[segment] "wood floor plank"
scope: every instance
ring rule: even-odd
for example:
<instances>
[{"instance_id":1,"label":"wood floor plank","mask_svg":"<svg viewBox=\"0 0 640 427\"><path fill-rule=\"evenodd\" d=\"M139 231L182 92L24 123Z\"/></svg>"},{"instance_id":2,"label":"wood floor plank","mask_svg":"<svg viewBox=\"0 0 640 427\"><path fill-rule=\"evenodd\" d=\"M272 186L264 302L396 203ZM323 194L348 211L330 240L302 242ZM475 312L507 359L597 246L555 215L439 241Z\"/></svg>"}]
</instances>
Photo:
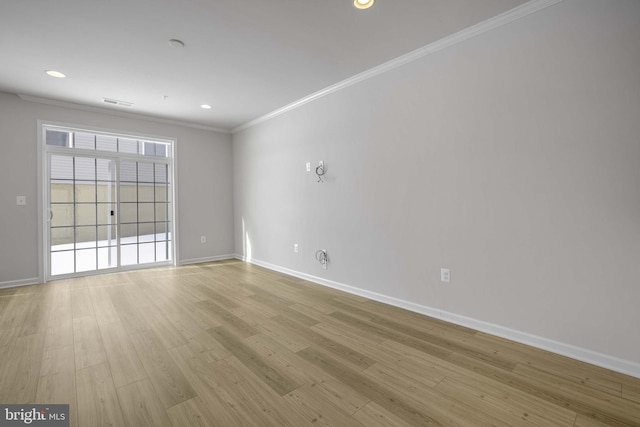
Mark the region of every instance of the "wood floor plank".
<instances>
[{"instance_id":1,"label":"wood floor plank","mask_svg":"<svg viewBox=\"0 0 640 427\"><path fill-rule=\"evenodd\" d=\"M210 356L216 360L224 358L231 355L226 348L212 337L207 331L210 327L202 328L194 316L182 310L165 310L164 313L169 320L188 342L188 343L195 351L202 352L208 352ZM216 324L214 327L220 326L220 324Z\"/></svg>"},{"instance_id":2,"label":"wood floor plank","mask_svg":"<svg viewBox=\"0 0 640 427\"><path fill-rule=\"evenodd\" d=\"M310 373L307 368L308 364L294 353L290 351L266 335L258 334L244 340L244 343L254 352L260 355L268 361L277 371L282 372L296 384L303 384L309 381L313 372Z\"/></svg>"},{"instance_id":3,"label":"wood floor plank","mask_svg":"<svg viewBox=\"0 0 640 427\"><path fill-rule=\"evenodd\" d=\"M485 362L507 370L511 370L517 365L514 361L500 356L492 352L482 350L465 340L472 337L465 333L465 339L460 340L456 338L452 339L447 333L443 333L439 330L425 331L422 329L409 326L393 321L376 317L371 322L382 326L388 330L393 330L419 340L428 342L446 350L460 354L463 354L471 358L476 358Z\"/></svg>"},{"instance_id":4,"label":"wood floor plank","mask_svg":"<svg viewBox=\"0 0 640 427\"><path fill-rule=\"evenodd\" d=\"M575 427L605 427L609 425L599 421L580 414L578 414L575 421L574 426Z\"/></svg>"},{"instance_id":5,"label":"wood floor plank","mask_svg":"<svg viewBox=\"0 0 640 427\"><path fill-rule=\"evenodd\" d=\"M363 310L363 303L359 302L354 302L346 300L343 298L333 298L330 302L330 304L338 309L337 311L331 314L335 314L338 312L344 313L362 320L370 320L376 316L376 314L373 310L369 310L366 306Z\"/></svg>"},{"instance_id":6,"label":"wood floor plank","mask_svg":"<svg viewBox=\"0 0 640 427\"><path fill-rule=\"evenodd\" d=\"M186 426L193 427L226 427L231 424L224 424L224 421L220 419L219 414L213 412L207 404L198 396L168 409L166 411L173 426L178 427Z\"/></svg>"},{"instance_id":7,"label":"wood floor plank","mask_svg":"<svg viewBox=\"0 0 640 427\"><path fill-rule=\"evenodd\" d=\"M244 426L261 427L260 419L253 419L245 409L241 401L234 397L226 387L220 383L220 379L211 367L211 363L203 361L201 357L186 345L169 350L170 354L200 398L212 413L216 414L216 419L222 426Z\"/></svg>"},{"instance_id":8,"label":"wood floor plank","mask_svg":"<svg viewBox=\"0 0 640 427\"><path fill-rule=\"evenodd\" d=\"M391 340L387 340L378 345L375 355L376 359L381 363L392 367L417 378L426 383L437 383L447 376L454 376L464 370L455 365L430 354L421 352L413 348Z\"/></svg>"},{"instance_id":9,"label":"wood floor plank","mask_svg":"<svg viewBox=\"0 0 640 427\"><path fill-rule=\"evenodd\" d=\"M130 294L120 287L108 287L105 290L109 296L112 304L125 330L130 334L136 333L150 329L150 327L142 315L140 308L133 299Z\"/></svg>"},{"instance_id":10,"label":"wood floor plank","mask_svg":"<svg viewBox=\"0 0 640 427\"><path fill-rule=\"evenodd\" d=\"M462 369L467 369L478 374L515 388L549 402L566 408L578 413L613 426L625 426L634 425L634 421L623 420L619 414L608 412L613 408L608 404L604 403L608 410L602 411L602 403L589 396L584 396L579 393L561 389L543 381L539 377L522 375L515 372L508 372L487 364L482 363L462 355L451 355L450 360L454 361ZM626 412L636 412L628 407Z\"/></svg>"},{"instance_id":11,"label":"wood floor plank","mask_svg":"<svg viewBox=\"0 0 640 427\"><path fill-rule=\"evenodd\" d=\"M573 411L554 411L551 406L528 400L522 401L508 393L501 394L493 392L492 388L474 388L463 382L450 378L446 378L436 386L436 390L456 400L465 402L469 406L479 411L487 412L511 426L528 426L532 425L559 426L569 427L573 426L576 415Z\"/></svg>"},{"instance_id":12,"label":"wood floor plank","mask_svg":"<svg viewBox=\"0 0 640 427\"><path fill-rule=\"evenodd\" d=\"M136 351L129 336L120 322L99 325L99 328L103 342L104 348L114 384L116 388L147 378L147 375L139 359Z\"/></svg>"},{"instance_id":13,"label":"wood floor plank","mask_svg":"<svg viewBox=\"0 0 640 427\"><path fill-rule=\"evenodd\" d=\"M262 333L269 336L294 353L313 345L312 341L306 339L302 336L286 326L272 320L260 325L256 328Z\"/></svg>"},{"instance_id":14,"label":"wood floor plank","mask_svg":"<svg viewBox=\"0 0 640 427\"><path fill-rule=\"evenodd\" d=\"M97 322L93 316L73 318L73 328L74 346L75 364L76 370L82 369L87 367L101 364L106 362L106 355Z\"/></svg>"},{"instance_id":15,"label":"wood floor plank","mask_svg":"<svg viewBox=\"0 0 640 427\"><path fill-rule=\"evenodd\" d=\"M373 359L366 355L354 349L355 346L349 346L341 344L318 333L303 324L296 322L290 318L285 316L275 316L273 320L293 332L301 336L306 340L323 349L333 354L342 361L358 369L365 369L375 363Z\"/></svg>"},{"instance_id":16,"label":"wood floor plank","mask_svg":"<svg viewBox=\"0 0 640 427\"><path fill-rule=\"evenodd\" d=\"M5 294L5 297L0 298L0 339L7 339L13 337L25 336L45 332L52 305L52 301L54 292L52 288L49 288L42 285L34 285L21 288L17 288L9 294Z\"/></svg>"},{"instance_id":17,"label":"wood floor plank","mask_svg":"<svg viewBox=\"0 0 640 427\"><path fill-rule=\"evenodd\" d=\"M244 307L239 307L234 309L229 310L230 313L241 319L257 331L259 326L269 321L269 318L257 311L252 308Z\"/></svg>"},{"instance_id":18,"label":"wood floor plank","mask_svg":"<svg viewBox=\"0 0 640 427\"><path fill-rule=\"evenodd\" d=\"M374 324L349 315L339 311L329 315L336 318L362 330L365 332L381 338L395 341L424 352L444 359L452 353L450 350L428 341L412 337Z\"/></svg>"},{"instance_id":19,"label":"wood floor plank","mask_svg":"<svg viewBox=\"0 0 640 427\"><path fill-rule=\"evenodd\" d=\"M62 374L75 375L75 366L74 345L68 345L66 346L62 346L47 348L45 348L43 352L40 372L40 376Z\"/></svg>"},{"instance_id":20,"label":"wood floor plank","mask_svg":"<svg viewBox=\"0 0 640 427\"><path fill-rule=\"evenodd\" d=\"M83 426L111 426L116 427L125 425L117 395L107 363L102 364L90 366L76 372L76 379L78 410L78 425Z\"/></svg>"},{"instance_id":21,"label":"wood floor plank","mask_svg":"<svg viewBox=\"0 0 640 427\"><path fill-rule=\"evenodd\" d=\"M295 303L266 293L261 293L259 294L254 294L249 298L276 311L279 315L289 317L290 319L308 326L318 323L318 321L311 317L307 316L299 311L294 310L289 307Z\"/></svg>"},{"instance_id":22,"label":"wood floor plank","mask_svg":"<svg viewBox=\"0 0 640 427\"><path fill-rule=\"evenodd\" d=\"M543 350L520 344L498 337L492 336L482 333L478 333L472 339L473 345L478 346L522 364L536 366L575 382L583 385L620 396L623 384L633 384L637 382L635 378L582 362L578 361Z\"/></svg>"},{"instance_id":23,"label":"wood floor plank","mask_svg":"<svg viewBox=\"0 0 640 427\"><path fill-rule=\"evenodd\" d=\"M419 405L404 398L398 393L387 387L382 386L379 382L371 379L364 375L345 366L327 354L312 347L307 348L297 353L307 361L316 365L332 376L339 379L348 386L361 394L374 401L395 415L411 424L424 426L429 425L438 425L438 423L425 412L420 410Z\"/></svg>"},{"instance_id":24,"label":"wood floor plank","mask_svg":"<svg viewBox=\"0 0 640 427\"><path fill-rule=\"evenodd\" d=\"M280 314L278 311L251 298L247 297L243 297L241 300L242 302L238 309L233 309L229 311L235 314L236 310L241 309L252 312L258 314L262 318L268 319Z\"/></svg>"},{"instance_id":25,"label":"wood floor plank","mask_svg":"<svg viewBox=\"0 0 640 427\"><path fill-rule=\"evenodd\" d=\"M384 341L384 339L364 333L358 334L358 330L354 328L329 321L330 322L322 322L310 327L311 330L334 341L347 346L361 345L366 348L377 345Z\"/></svg>"},{"instance_id":26,"label":"wood floor plank","mask_svg":"<svg viewBox=\"0 0 640 427\"><path fill-rule=\"evenodd\" d=\"M231 330L236 334L244 338L257 334L258 332L255 328L245 321L217 304L211 300L204 300L195 304L205 311L206 311L216 316L225 327Z\"/></svg>"},{"instance_id":27,"label":"wood floor plank","mask_svg":"<svg viewBox=\"0 0 640 427\"><path fill-rule=\"evenodd\" d=\"M514 413L525 416L529 421L538 420L538 424L550 424L571 425L576 416L575 411L559 406L507 384L501 383L491 379L464 371L460 371L448 376L435 387L448 394L443 388L447 387L456 393L464 392L477 398L489 399L504 405ZM454 386L448 387L452 381Z\"/></svg>"},{"instance_id":28,"label":"wood floor plank","mask_svg":"<svg viewBox=\"0 0 640 427\"><path fill-rule=\"evenodd\" d=\"M78 426L76 393L75 374L75 370L72 371L41 376L38 383L36 402L40 404L69 404L69 426Z\"/></svg>"},{"instance_id":29,"label":"wood floor plank","mask_svg":"<svg viewBox=\"0 0 640 427\"><path fill-rule=\"evenodd\" d=\"M152 385L148 379L145 379L117 388L117 393L124 420L124 426L133 427L171 427L171 423L166 413L162 404L156 395Z\"/></svg>"},{"instance_id":30,"label":"wood floor plank","mask_svg":"<svg viewBox=\"0 0 640 427\"><path fill-rule=\"evenodd\" d=\"M229 310L240 307L238 303L232 299L215 290L210 286L206 286L199 284L195 285L195 289L203 296L205 300L208 299L213 301L224 309Z\"/></svg>"},{"instance_id":31,"label":"wood floor plank","mask_svg":"<svg viewBox=\"0 0 640 427\"><path fill-rule=\"evenodd\" d=\"M263 426L282 427L294 427L306 425L305 420L296 413L292 413L287 406L283 404L283 399L276 391L259 376L237 358L233 356L210 364L214 373L229 394L244 407L245 413L250 414L252 419L259 419Z\"/></svg>"},{"instance_id":32,"label":"wood floor plank","mask_svg":"<svg viewBox=\"0 0 640 427\"><path fill-rule=\"evenodd\" d=\"M633 385L634 384L628 385L626 384L622 385L622 390L621 395L623 398L631 400L635 402L640 403L640 383Z\"/></svg>"},{"instance_id":33,"label":"wood floor plank","mask_svg":"<svg viewBox=\"0 0 640 427\"><path fill-rule=\"evenodd\" d=\"M105 287L90 287L88 289L95 315L98 324L106 324L120 321L120 319L111 300L109 293Z\"/></svg>"},{"instance_id":34,"label":"wood floor plank","mask_svg":"<svg viewBox=\"0 0 640 427\"><path fill-rule=\"evenodd\" d=\"M196 396L195 392L167 351L162 345L161 341L153 331L146 331L130 336L137 353L158 397L163 404L164 408L168 408L190 399Z\"/></svg>"},{"instance_id":35,"label":"wood floor plank","mask_svg":"<svg viewBox=\"0 0 640 427\"><path fill-rule=\"evenodd\" d=\"M297 413L306 418L309 425L320 426L341 426L366 427L364 425L334 405L315 390L309 386L305 386L295 390L284 396L290 403L292 407L297 409Z\"/></svg>"},{"instance_id":36,"label":"wood floor plank","mask_svg":"<svg viewBox=\"0 0 640 427\"><path fill-rule=\"evenodd\" d=\"M35 403L37 387L40 374L42 356L44 348L44 334L34 334L29 336L16 337L2 343L0 350L0 392L0 403Z\"/></svg>"},{"instance_id":37,"label":"wood floor plank","mask_svg":"<svg viewBox=\"0 0 640 427\"><path fill-rule=\"evenodd\" d=\"M71 291L71 301L72 315L74 319L83 317L94 316L93 308L88 288L84 287L80 289L75 289Z\"/></svg>"},{"instance_id":38,"label":"wood floor plank","mask_svg":"<svg viewBox=\"0 0 640 427\"><path fill-rule=\"evenodd\" d=\"M52 300L53 290L49 289L46 291L38 292L31 297L26 305L22 314L21 329L19 335L22 336L46 332L48 322L52 305Z\"/></svg>"},{"instance_id":39,"label":"wood floor plank","mask_svg":"<svg viewBox=\"0 0 640 427\"><path fill-rule=\"evenodd\" d=\"M254 350L244 342L242 338L236 335L224 327L220 327L209 330L216 340L223 344L227 349L256 375L270 387L279 394L283 395L297 388L302 385L284 371L278 370L273 366L265 355Z\"/></svg>"},{"instance_id":40,"label":"wood floor plank","mask_svg":"<svg viewBox=\"0 0 640 427\"><path fill-rule=\"evenodd\" d=\"M472 405L473 401L457 399L437 390L421 381L416 377L407 375L395 369L381 365L375 365L362 372L367 376L403 395L405 399L422 403L430 417L440 424L447 425L456 425L463 424L478 425L507 426L511 425L509 420L501 418L498 410L494 407L482 404L478 405Z\"/></svg>"},{"instance_id":41,"label":"wood floor plank","mask_svg":"<svg viewBox=\"0 0 640 427\"><path fill-rule=\"evenodd\" d=\"M58 319L54 321L50 321L49 326L46 331L45 348L73 345L74 343L73 324L73 320L70 315L68 318Z\"/></svg>"},{"instance_id":42,"label":"wood floor plank","mask_svg":"<svg viewBox=\"0 0 640 427\"><path fill-rule=\"evenodd\" d=\"M268 336L260 334L247 339L247 344L268 358L282 370L288 373L292 378L313 388L325 398L348 414L352 414L369 402L367 398L359 394L339 381L328 375L321 369L301 358Z\"/></svg>"},{"instance_id":43,"label":"wood floor plank","mask_svg":"<svg viewBox=\"0 0 640 427\"><path fill-rule=\"evenodd\" d=\"M601 419L608 423L620 423L632 425L640 425L640 404L634 403L630 403L622 398L596 390L576 384L563 378L546 372L531 366L519 365L514 371L514 373L533 383L538 387L546 387L555 391L561 390L568 399L584 406L588 406L592 409L588 412L578 411L584 415L591 416L597 419Z\"/></svg>"},{"instance_id":44,"label":"wood floor plank","mask_svg":"<svg viewBox=\"0 0 640 427\"><path fill-rule=\"evenodd\" d=\"M362 424L368 427L411 427L411 425L387 410L381 406L374 402L370 402L352 416Z\"/></svg>"},{"instance_id":45,"label":"wood floor plank","mask_svg":"<svg viewBox=\"0 0 640 427\"><path fill-rule=\"evenodd\" d=\"M183 345L188 343L187 339L179 331L160 310L154 305L149 305L142 310L142 316L149 328L155 332L163 344L166 349L169 349Z\"/></svg>"}]
</instances>

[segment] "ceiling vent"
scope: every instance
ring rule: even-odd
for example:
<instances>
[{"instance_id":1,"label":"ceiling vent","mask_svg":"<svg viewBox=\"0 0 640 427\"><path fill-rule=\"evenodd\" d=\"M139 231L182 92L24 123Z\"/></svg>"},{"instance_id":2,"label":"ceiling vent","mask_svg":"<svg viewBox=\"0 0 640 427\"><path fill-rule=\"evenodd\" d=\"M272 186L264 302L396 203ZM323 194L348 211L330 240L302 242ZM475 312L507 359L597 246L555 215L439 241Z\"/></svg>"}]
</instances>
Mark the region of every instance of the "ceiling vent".
<instances>
[{"instance_id":1,"label":"ceiling vent","mask_svg":"<svg viewBox=\"0 0 640 427\"><path fill-rule=\"evenodd\" d=\"M130 102L117 100L108 98L103 98L103 102L108 104L121 106L126 107L132 107L134 104Z\"/></svg>"}]
</instances>

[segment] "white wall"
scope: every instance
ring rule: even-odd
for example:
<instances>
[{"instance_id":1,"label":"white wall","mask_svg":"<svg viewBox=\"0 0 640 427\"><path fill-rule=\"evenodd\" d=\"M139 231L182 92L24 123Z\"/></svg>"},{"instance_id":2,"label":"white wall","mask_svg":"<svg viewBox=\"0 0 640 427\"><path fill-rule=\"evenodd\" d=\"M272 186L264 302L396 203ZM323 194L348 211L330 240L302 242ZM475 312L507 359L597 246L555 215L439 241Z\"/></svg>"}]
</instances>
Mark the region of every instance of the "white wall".
<instances>
[{"instance_id":1,"label":"white wall","mask_svg":"<svg viewBox=\"0 0 640 427\"><path fill-rule=\"evenodd\" d=\"M624 359L637 369L640 362L640 308L640 1L567 0L538 13L326 97L234 135L235 251L253 260L507 328L548 340ZM306 161L327 163L327 182L320 184L303 168ZM327 248L331 262L326 272L314 259L315 250ZM439 267L450 267L453 281L449 286L439 282ZM293 244L300 244L300 254L293 254Z\"/></svg>"},{"instance_id":2,"label":"white wall","mask_svg":"<svg viewBox=\"0 0 640 427\"><path fill-rule=\"evenodd\" d=\"M232 158L231 135L145 120L124 117L25 101L13 94L0 93L0 284L4 285L25 282L32 282L38 277L37 200L37 120L55 121L126 132L172 137L177 139L178 167L179 262L233 254ZM27 195L28 206L16 206L16 195ZM207 235L207 244L200 244L200 235Z\"/></svg>"}]
</instances>

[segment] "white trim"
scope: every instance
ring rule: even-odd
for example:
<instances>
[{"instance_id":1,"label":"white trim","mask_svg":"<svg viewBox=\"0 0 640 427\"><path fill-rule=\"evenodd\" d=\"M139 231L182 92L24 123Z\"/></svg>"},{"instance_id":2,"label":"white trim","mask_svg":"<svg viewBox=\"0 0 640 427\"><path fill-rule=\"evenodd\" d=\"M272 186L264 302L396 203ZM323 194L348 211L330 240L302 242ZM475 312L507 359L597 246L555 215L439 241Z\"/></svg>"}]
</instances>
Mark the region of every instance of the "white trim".
<instances>
[{"instance_id":1,"label":"white trim","mask_svg":"<svg viewBox=\"0 0 640 427\"><path fill-rule=\"evenodd\" d=\"M150 142L160 142L170 144L174 143L178 139L170 136L162 135L148 134L140 132L133 132L129 130L120 130L109 128L105 128L94 126L82 125L73 123L45 120L38 120L38 124L44 126L52 128L59 128L62 130L92 133L143 140ZM108 151L109 154L117 153L121 155L126 155L127 153ZM87 152L101 152L98 150L90 150ZM132 154L133 157L141 157L137 154ZM162 157L158 157L159 159L163 159Z\"/></svg>"},{"instance_id":2,"label":"white trim","mask_svg":"<svg viewBox=\"0 0 640 427\"><path fill-rule=\"evenodd\" d=\"M429 44L341 81L318 91L237 127L230 132L234 134L264 122L323 97L397 68L464 41L510 23L558 3L564 0L531 0L522 5Z\"/></svg>"},{"instance_id":3,"label":"white trim","mask_svg":"<svg viewBox=\"0 0 640 427\"><path fill-rule=\"evenodd\" d=\"M262 267L306 280L315 283L397 307L476 330L482 332L548 351L574 359L635 377L640 379L640 363L635 362L598 352L512 329L498 325L411 302L329 280L254 259L247 261L244 256L236 254L235 258Z\"/></svg>"},{"instance_id":4,"label":"white trim","mask_svg":"<svg viewBox=\"0 0 640 427\"><path fill-rule=\"evenodd\" d=\"M44 210L48 205L46 198L47 192L44 190L47 185L48 165L46 170L44 166L46 160L46 156L44 152L44 127L45 121L41 120L37 120L37 211L38 219L37 223L38 263L38 279L41 284L45 282L46 271L48 271L48 263L47 259L48 251L45 244L45 238L44 233L48 231L47 219L45 217Z\"/></svg>"},{"instance_id":5,"label":"white trim","mask_svg":"<svg viewBox=\"0 0 640 427\"><path fill-rule=\"evenodd\" d=\"M172 264L174 267L178 265L179 255L179 212L178 205L179 207L178 172L178 139L174 138L171 145L172 153L172 161L171 166L172 180L171 185L173 194L172 205L173 222L172 237Z\"/></svg>"},{"instance_id":6,"label":"white trim","mask_svg":"<svg viewBox=\"0 0 640 427\"><path fill-rule=\"evenodd\" d=\"M0 289L7 288L17 287L30 285L41 284L42 282L37 277L33 277L35 278L32 278L16 280L0 282Z\"/></svg>"},{"instance_id":7,"label":"white trim","mask_svg":"<svg viewBox=\"0 0 640 427\"><path fill-rule=\"evenodd\" d=\"M179 260L181 261L177 264L181 266L184 265L203 263L218 261L232 259L236 259L238 255L232 254L226 254L224 255L220 255L216 256L199 258L193 259Z\"/></svg>"},{"instance_id":8,"label":"white trim","mask_svg":"<svg viewBox=\"0 0 640 427\"><path fill-rule=\"evenodd\" d=\"M65 101L57 100L17 93L17 96L26 101L81 110L123 117L150 121L172 125L210 131L226 134L230 134L231 130L193 123L151 116L138 113L116 111L106 108L92 106Z\"/></svg>"}]
</instances>

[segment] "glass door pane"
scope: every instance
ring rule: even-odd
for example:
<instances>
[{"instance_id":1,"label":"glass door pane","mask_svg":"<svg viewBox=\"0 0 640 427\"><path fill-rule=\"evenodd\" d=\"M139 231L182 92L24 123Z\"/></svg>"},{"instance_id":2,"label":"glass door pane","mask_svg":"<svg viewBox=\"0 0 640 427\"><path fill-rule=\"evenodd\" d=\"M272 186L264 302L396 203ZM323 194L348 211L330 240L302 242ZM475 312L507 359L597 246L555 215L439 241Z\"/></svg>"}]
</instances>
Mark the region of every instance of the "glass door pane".
<instances>
[{"instance_id":1,"label":"glass door pane","mask_svg":"<svg viewBox=\"0 0 640 427\"><path fill-rule=\"evenodd\" d=\"M49 227L50 275L55 276L118 267L117 256L117 231L116 212L117 200L116 161L102 158L52 154L49 157L49 208L50 216Z\"/></svg>"},{"instance_id":2,"label":"glass door pane","mask_svg":"<svg viewBox=\"0 0 640 427\"><path fill-rule=\"evenodd\" d=\"M122 265L146 264L171 260L170 207L170 197L171 191L169 179L169 165L147 161L142 162L123 160L120 164L120 207L121 259Z\"/></svg>"}]
</instances>

